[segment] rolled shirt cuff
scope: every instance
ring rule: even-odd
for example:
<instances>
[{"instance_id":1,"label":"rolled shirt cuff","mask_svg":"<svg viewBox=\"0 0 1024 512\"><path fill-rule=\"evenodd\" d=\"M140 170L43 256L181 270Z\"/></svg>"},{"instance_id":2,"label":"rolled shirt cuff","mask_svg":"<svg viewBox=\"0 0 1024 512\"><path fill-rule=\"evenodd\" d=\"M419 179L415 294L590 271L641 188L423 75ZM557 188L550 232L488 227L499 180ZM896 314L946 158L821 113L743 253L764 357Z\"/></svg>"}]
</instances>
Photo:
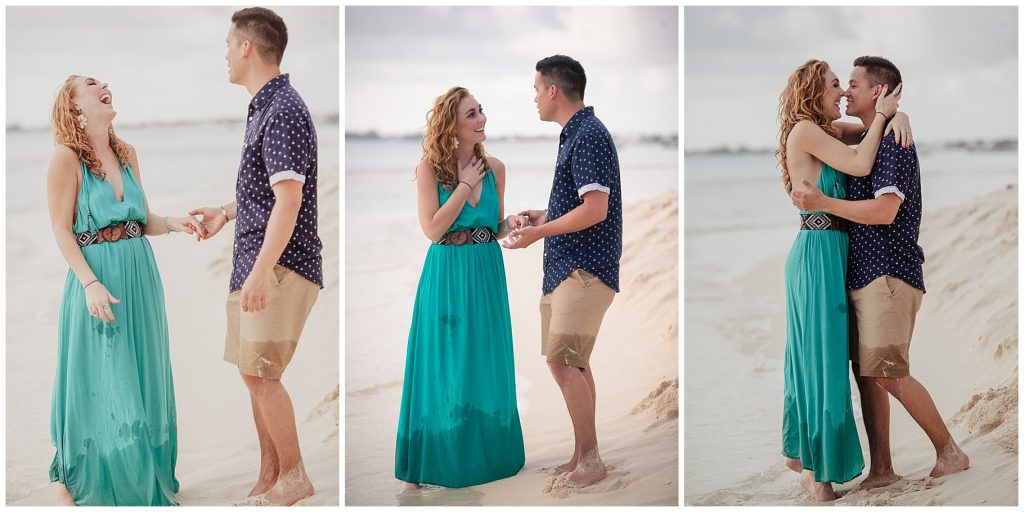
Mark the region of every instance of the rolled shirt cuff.
<instances>
[{"instance_id":1,"label":"rolled shirt cuff","mask_svg":"<svg viewBox=\"0 0 1024 512\"><path fill-rule=\"evenodd\" d=\"M294 180L304 184L306 179L305 176L294 171L289 170L285 171L280 171L269 176L269 184L272 186L281 181L286 180Z\"/></svg>"},{"instance_id":2,"label":"rolled shirt cuff","mask_svg":"<svg viewBox=\"0 0 1024 512\"><path fill-rule=\"evenodd\" d=\"M876 199L887 193L893 193L899 197L903 202L905 199L905 194L901 191L895 186L888 186L876 190L874 195Z\"/></svg>"},{"instance_id":3,"label":"rolled shirt cuff","mask_svg":"<svg viewBox=\"0 0 1024 512\"><path fill-rule=\"evenodd\" d=\"M578 189L578 196L581 197L588 192L596 190L607 194L610 193L610 188L602 185L599 183L591 183L583 186Z\"/></svg>"}]
</instances>

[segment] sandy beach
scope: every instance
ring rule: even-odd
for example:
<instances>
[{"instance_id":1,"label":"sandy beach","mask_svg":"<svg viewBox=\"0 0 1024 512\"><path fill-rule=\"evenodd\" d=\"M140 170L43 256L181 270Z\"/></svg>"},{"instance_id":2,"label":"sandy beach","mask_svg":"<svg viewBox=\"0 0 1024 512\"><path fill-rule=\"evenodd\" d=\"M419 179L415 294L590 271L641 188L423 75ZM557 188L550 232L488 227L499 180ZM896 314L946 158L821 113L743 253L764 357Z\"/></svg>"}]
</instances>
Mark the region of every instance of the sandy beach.
<instances>
[{"instance_id":1,"label":"sandy beach","mask_svg":"<svg viewBox=\"0 0 1024 512\"><path fill-rule=\"evenodd\" d=\"M257 477L260 454L248 394L235 368L222 361L225 326L224 301L227 295L233 223L214 238L200 243L181 234L150 238L164 285L177 408L178 438L177 477L182 487L177 497L181 505L230 505L245 497ZM40 229L7 232L7 412L6 495L8 505L56 505L55 484L49 483L48 470L54 451L49 439L50 396L54 373L58 308L67 266L54 244L47 220L45 197L45 169L52 145L47 132L8 135L7 218L11 225L42 224ZM318 126L320 146L319 179L319 234L323 243L325 285L308 320L294 358L283 379L293 401L304 464L317 492L301 505L339 505L339 407L338 396L339 324L338 125ZM190 127L123 130L119 135L137 147L149 204L158 214L181 215L193 207L225 203L233 197L239 127Z\"/></svg>"},{"instance_id":2,"label":"sandy beach","mask_svg":"<svg viewBox=\"0 0 1024 512\"><path fill-rule=\"evenodd\" d=\"M925 196L926 206L920 239L926 255L925 282L928 288L917 321L911 351L912 374L927 387L954 437L971 459L970 470L938 479L928 478L936 455L928 439L899 403L891 400L891 438L894 469L906 479L889 486L868 491L854 488L863 477L836 487L840 505L1018 505L1018 249L1018 191L1013 174L1000 174L1006 181L999 185L927 208L928 197L945 197L941 192ZM692 505L795 505L812 503L799 486L796 475L783 467L780 451L783 352L785 344L785 306L782 276L786 251L777 240L792 243L794 227L761 229L755 237L740 232L705 236L703 249L687 236L686 312L685 503ZM711 277L710 244L725 252L737 246L740 239L753 240L764 252L747 254L749 263ZM866 462L868 458L857 390L853 388L854 406ZM924 180L941 181L922 164ZM712 360L716 362L713 372L701 369ZM953 192L951 186L933 185ZM717 479L707 474L717 469Z\"/></svg>"},{"instance_id":3,"label":"sandy beach","mask_svg":"<svg viewBox=\"0 0 1024 512\"><path fill-rule=\"evenodd\" d=\"M388 243L399 244L401 260L372 244L362 247L348 244L346 320L346 505L678 505L678 192L664 189L631 203L627 194L624 212L624 252L621 262L621 289L605 317L592 361L597 387L597 431L602 457L610 467L607 478L588 488L570 488L545 470L570 459L573 443L571 423L562 398L539 352L539 311L542 248L540 242L523 251L503 251L510 298L518 400L526 451L526 466L514 477L458 490L429 486L418 492L401 493L401 483L394 478L394 447L411 308L426 244L409 207L370 233L359 222L360 211L351 209L358 199L349 200L347 236L387 236ZM508 212L545 200L551 169L539 167L537 182L506 161L509 168ZM346 193L352 194L374 182L350 175ZM623 176L623 191L634 180L644 180L642 171ZM374 311L373 318L394 318L387 322L361 320Z\"/></svg>"}]
</instances>

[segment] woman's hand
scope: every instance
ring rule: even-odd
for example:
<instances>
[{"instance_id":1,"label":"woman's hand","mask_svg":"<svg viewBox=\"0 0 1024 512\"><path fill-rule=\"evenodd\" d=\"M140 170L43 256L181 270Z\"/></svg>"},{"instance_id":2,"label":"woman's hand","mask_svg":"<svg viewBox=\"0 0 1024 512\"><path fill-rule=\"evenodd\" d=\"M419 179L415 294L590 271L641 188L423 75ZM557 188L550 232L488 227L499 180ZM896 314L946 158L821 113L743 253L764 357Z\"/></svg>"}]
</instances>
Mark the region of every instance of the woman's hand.
<instances>
[{"instance_id":1,"label":"woman's hand","mask_svg":"<svg viewBox=\"0 0 1024 512\"><path fill-rule=\"evenodd\" d=\"M197 241L206 238L206 230L202 223L194 216L190 215L185 217L167 217L167 225L171 231L183 232L189 235L196 235Z\"/></svg>"},{"instance_id":2,"label":"woman's hand","mask_svg":"<svg viewBox=\"0 0 1024 512\"><path fill-rule=\"evenodd\" d=\"M528 223L527 225L534 226L538 226L544 224L547 220L547 210L527 210L519 212L519 215L527 217Z\"/></svg>"},{"instance_id":3,"label":"woman's hand","mask_svg":"<svg viewBox=\"0 0 1024 512\"><path fill-rule=\"evenodd\" d=\"M512 230L520 229L530 225L530 221L528 217L524 215L509 215L506 220L508 227Z\"/></svg>"},{"instance_id":4,"label":"woman's hand","mask_svg":"<svg viewBox=\"0 0 1024 512\"><path fill-rule=\"evenodd\" d=\"M85 291L88 310L90 315L99 319L105 322L114 322L115 320L110 304L119 304L120 300L112 296L102 283L98 281L94 282L86 286Z\"/></svg>"},{"instance_id":5,"label":"woman's hand","mask_svg":"<svg viewBox=\"0 0 1024 512\"><path fill-rule=\"evenodd\" d=\"M883 134L883 138L891 132L895 132L894 138L896 143L901 145L904 148L909 148L913 143L909 118L907 114L903 112L896 112Z\"/></svg>"},{"instance_id":6,"label":"woman's hand","mask_svg":"<svg viewBox=\"0 0 1024 512\"><path fill-rule=\"evenodd\" d=\"M897 110L902 91L902 82L893 91L892 95L886 96L888 89L888 84L884 84L880 95L876 103L876 112L880 112L884 114L886 118L891 117Z\"/></svg>"},{"instance_id":7,"label":"woman's hand","mask_svg":"<svg viewBox=\"0 0 1024 512\"><path fill-rule=\"evenodd\" d=\"M209 239L215 235L227 224L228 220L225 210L221 208L207 207L194 209L188 212L189 216L200 215L204 216L201 223L203 236L199 240Z\"/></svg>"},{"instance_id":8,"label":"woman's hand","mask_svg":"<svg viewBox=\"0 0 1024 512\"><path fill-rule=\"evenodd\" d=\"M469 161L458 169L458 179L467 183L472 188L476 186L483 178L486 168L486 160L485 160L475 156Z\"/></svg>"}]
</instances>

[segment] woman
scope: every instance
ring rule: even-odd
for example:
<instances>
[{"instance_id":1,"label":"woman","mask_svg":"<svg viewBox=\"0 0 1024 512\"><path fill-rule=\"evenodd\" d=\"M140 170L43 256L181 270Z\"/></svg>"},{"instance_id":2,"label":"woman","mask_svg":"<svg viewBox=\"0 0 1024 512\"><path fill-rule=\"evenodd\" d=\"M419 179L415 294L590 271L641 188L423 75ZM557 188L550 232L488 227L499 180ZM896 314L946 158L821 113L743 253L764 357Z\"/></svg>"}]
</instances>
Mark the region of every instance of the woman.
<instances>
[{"instance_id":1,"label":"woman","mask_svg":"<svg viewBox=\"0 0 1024 512\"><path fill-rule=\"evenodd\" d=\"M449 487L466 487L515 475L524 464L524 448L517 407L510 317L502 254L496 241L526 222L521 216L503 218L504 164L484 151L486 117L478 101L463 87L453 87L437 98L427 117L427 130L422 139L423 157L416 169L419 225L431 242L418 286L410 331L397 440L395 474L410 490L422 482Z\"/></svg>"},{"instance_id":2,"label":"woman","mask_svg":"<svg viewBox=\"0 0 1024 512\"><path fill-rule=\"evenodd\" d=\"M787 467L801 473L800 484L818 501L828 501L836 498L831 482L843 483L861 474L864 462L852 409L848 362L848 335L846 277L848 237L843 220L824 213L801 212L801 227L785 264L787 316L783 426L783 451ZM837 77L825 62L811 59L792 74L779 100L780 144L776 152L783 167L799 190L805 181L815 184L826 196L846 198L846 175L865 176L870 172L881 140L886 118L895 113L900 87L889 97L885 85L876 104L876 116L858 148L850 148L838 140L839 132L831 123L840 118L839 104L844 92Z\"/></svg>"},{"instance_id":3,"label":"woman","mask_svg":"<svg viewBox=\"0 0 1024 512\"><path fill-rule=\"evenodd\" d=\"M175 231L203 234L196 218L161 217L148 210L135 150L116 136L111 123L116 114L108 86L96 79L73 75L68 77L58 94L51 113L56 142L47 177L48 209L57 246L70 267L65 283L59 315L57 365L51 412L51 440L57 450L50 468L50 479L60 484L61 501L69 505L174 505L179 485L174 476L177 449L175 408L162 284L149 243L142 235L160 235Z\"/></svg>"}]
</instances>

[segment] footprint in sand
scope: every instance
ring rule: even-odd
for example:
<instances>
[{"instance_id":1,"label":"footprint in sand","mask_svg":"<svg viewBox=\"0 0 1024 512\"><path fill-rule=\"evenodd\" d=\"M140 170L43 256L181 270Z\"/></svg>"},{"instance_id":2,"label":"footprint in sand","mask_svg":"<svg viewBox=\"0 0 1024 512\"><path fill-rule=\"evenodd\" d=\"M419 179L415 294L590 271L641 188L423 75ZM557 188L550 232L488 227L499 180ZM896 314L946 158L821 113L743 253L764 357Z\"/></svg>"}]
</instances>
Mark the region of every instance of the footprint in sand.
<instances>
[{"instance_id":1,"label":"footprint in sand","mask_svg":"<svg viewBox=\"0 0 1024 512\"><path fill-rule=\"evenodd\" d=\"M629 472L617 471L615 465L607 465L608 474L606 478L588 487L581 487L571 481L567 472L548 478L541 492L556 498L564 499L576 494L595 494L616 491L624 488L635 482L636 478L628 478Z\"/></svg>"}]
</instances>

